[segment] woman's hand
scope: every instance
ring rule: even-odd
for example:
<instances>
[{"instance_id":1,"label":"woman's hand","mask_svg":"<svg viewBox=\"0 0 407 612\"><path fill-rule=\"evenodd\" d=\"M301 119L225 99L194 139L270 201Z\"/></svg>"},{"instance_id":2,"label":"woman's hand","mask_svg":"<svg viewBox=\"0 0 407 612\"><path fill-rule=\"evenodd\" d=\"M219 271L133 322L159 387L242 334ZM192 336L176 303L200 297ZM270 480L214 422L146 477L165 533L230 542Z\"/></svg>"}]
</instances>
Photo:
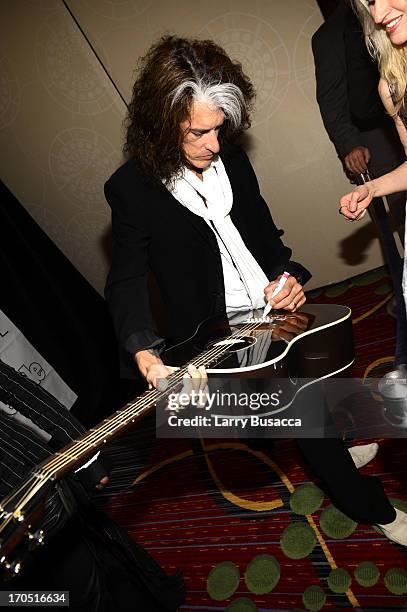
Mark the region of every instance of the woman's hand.
<instances>
[{"instance_id":1,"label":"woman's hand","mask_svg":"<svg viewBox=\"0 0 407 612\"><path fill-rule=\"evenodd\" d=\"M273 292L277 285L281 276L281 274L278 278L271 282L269 284L264 290L265 295L267 300L274 309L284 309L293 312L305 303L306 299L302 286L295 277L289 276L281 290L273 297L272 296Z\"/></svg>"},{"instance_id":2,"label":"woman's hand","mask_svg":"<svg viewBox=\"0 0 407 612\"><path fill-rule=\"evenodd\" d=\"M346 217L350 221L360 220L365 216L366 210L373 198L373 194L368 182L357 187L351 192L343 196L340 200L340 204L339 213Z\"/></svg>"}]
</instances>

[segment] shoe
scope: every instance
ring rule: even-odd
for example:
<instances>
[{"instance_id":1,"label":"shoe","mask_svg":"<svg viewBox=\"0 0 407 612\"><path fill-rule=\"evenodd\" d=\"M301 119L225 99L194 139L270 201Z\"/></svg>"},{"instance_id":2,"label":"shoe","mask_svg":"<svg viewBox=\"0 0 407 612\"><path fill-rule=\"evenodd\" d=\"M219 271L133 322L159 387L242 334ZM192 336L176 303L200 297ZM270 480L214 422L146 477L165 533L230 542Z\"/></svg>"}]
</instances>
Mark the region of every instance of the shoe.
<instances>
[{"instance_id":1,"label":"shoe","mask_svg":"<svg viewBox=\"0 0 407 612\"><path fill-rule=\"evenodd\" d=\"M407 546L407 515L405 512L395 509L396 513L396 519L390 523L386 524L378 524L377 526L384 535L391 540L395 542L404 546Z\"/></svg>"},{"instance_id":2,"label":"shoe","mask_svg":"<svg viewBox=\"0 0 407 612\"><path fill-rule=\"evenodd\" d=\"M355 446L348 448L350 454L357 469L359 469L364 466L368 464L376 455L380 446L376 443L371 443L369 444Z\"/></svg>"}]
</instances>

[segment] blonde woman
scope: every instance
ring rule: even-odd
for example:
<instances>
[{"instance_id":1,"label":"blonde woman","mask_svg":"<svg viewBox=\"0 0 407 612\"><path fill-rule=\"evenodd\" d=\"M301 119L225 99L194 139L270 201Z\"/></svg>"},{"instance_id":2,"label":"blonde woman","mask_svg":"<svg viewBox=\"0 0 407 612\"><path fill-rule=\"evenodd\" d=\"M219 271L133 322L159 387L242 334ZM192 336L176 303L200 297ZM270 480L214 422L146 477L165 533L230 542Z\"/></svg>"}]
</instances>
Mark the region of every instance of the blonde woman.
<instances>
[{"instance_id":1,"label":"blonde woman","mask_svg":"<svg viewBox=\"0 0 407 612\"><path fill-rule=\"evenodd\" d=\"M407 154L407 0L353 0L354 6L362 24L368 49L378 63L381 78L379 84L379 93L386 110L393 118L402 144ZM366 213L366 209L374 198L396 193L407 189L407 160L394 170L355 188L354 190L341 198L339 211L350 221L361 219ZM397 518L389 525L381 526L383 531L392 533L394 540L401 543L407 533L407 515L397 510ZM404 301L407 306L407 264L404 257L403 286Z\"/></svg>"},{"instance_id":2,"label":"blonde woman","mask_svg":"<svg viewBox=\"0 0 407 612\"><path fill-rule=\"evenodd\" d=\"M381 76L379 87L380 96L387 111L394 119L399 136L407 155L407 0L354 0L355 9L362 23L367 45L369 50L378 63ZM366 214L366 209L374 197L381 197L407 189L407 160L393 171L356 188L351 192L342 197L340 201L340 212L350 221L361 219ZM407 282L406 259L404 259L403 295L407 304Z\"/></svg>"}]
</instances>

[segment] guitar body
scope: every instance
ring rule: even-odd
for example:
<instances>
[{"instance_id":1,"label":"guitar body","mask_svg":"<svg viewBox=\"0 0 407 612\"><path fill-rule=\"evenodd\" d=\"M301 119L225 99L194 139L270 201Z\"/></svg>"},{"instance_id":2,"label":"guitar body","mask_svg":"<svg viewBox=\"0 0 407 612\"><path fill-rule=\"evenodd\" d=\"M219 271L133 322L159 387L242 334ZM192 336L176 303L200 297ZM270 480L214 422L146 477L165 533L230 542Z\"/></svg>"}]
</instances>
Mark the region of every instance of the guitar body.
<instances>
[{"instance_id":1,"label":"guitar body","mask_svg":"<svg viewBox=\"0 0 407 612\"><path fill-rule=\"evenodd\" d=\"M269 322L249 324L245 322L262 318L262 311L235 313L206 320L200 324L195 334L189 339L168 349L163 355L163 360L167 365L175 366L195 361L197 355L206 352L209 357L220 345L227 349L213 359L211 363L206 365L207 372L218 377L261 378L322 378L338 374L353 364L354 356L351 310L345 306L329 304L311 304L305 306L298 312L292 314L284 311L275 311Z\"/></svg>"}]
</instances>

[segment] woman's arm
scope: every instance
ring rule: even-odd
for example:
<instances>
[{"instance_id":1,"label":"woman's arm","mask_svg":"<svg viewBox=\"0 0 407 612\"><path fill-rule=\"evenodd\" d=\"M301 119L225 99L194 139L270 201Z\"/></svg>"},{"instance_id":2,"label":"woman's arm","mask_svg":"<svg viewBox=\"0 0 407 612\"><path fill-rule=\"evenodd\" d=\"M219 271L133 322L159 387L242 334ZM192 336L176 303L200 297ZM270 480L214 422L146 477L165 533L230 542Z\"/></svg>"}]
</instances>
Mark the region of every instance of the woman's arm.
<instances>
[{"instance_id":1,"label":"woman's arm","mask_svg":"<svg viewBox=\"0 0 407 612\"><path fill-rule=\"evenodd\" d=\"M368 206L374 197L380 197L403 191L407 189L407 162L404 162L394 170L384 175L355 188L353 191L343 196L340 201L340 212L350 220L357 220L363 217ZM407 156L407 131L402 121L399 116L394 114L395 110L386 80L381 79L379 83L379 93L383 103L388 113L393 117L399 137Z\"/></svg>"}]
</instances>

